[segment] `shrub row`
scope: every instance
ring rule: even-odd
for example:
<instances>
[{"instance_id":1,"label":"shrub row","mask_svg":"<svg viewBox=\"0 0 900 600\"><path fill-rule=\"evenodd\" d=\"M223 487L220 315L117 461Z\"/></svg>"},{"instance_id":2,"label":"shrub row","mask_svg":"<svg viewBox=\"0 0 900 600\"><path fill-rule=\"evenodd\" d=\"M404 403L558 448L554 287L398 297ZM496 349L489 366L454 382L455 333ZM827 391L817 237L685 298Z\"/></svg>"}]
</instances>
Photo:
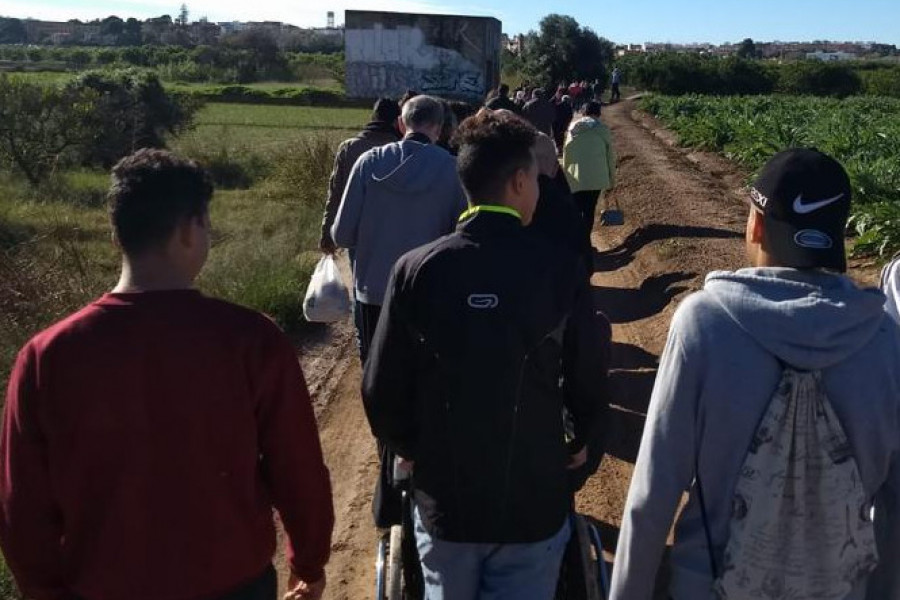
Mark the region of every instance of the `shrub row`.
<instances>
[{"instance_id":1,"label":"shrub row","mask_svg":"<svg viewBox=\"0 0 900 600\"><path fill-rule=\"evenodd\" d=\"M759 95L775 93L843 97L862 94L900 97L900 64L867 62L831 63L814 60L803 60L782 63L730 57L724 58L678 53L647 54L624 57L620 63L627 83L640 88L669 95L696 94L725 95Z\"/></svg>"}]
</instances>

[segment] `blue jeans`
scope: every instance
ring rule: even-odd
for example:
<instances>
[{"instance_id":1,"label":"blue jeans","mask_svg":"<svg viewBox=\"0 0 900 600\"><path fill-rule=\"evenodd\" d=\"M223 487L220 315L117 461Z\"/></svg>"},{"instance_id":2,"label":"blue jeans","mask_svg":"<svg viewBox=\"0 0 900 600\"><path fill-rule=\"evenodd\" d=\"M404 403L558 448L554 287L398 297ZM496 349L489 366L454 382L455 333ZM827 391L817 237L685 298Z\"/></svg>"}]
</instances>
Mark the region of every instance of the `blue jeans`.
<instances>
[{"instance_id":1,"label":"blue jeans","mask_svg":"<svg viewBox=\"0 0 900 600\"><path fill-rule=\"evenodd\" d=\"M541 542L516 544L492 544L448 542L434 538L425 530L417 507L414 511L415 535L425 580L425 600L552 600L556 590L563 554L570 536L570 527L568 518L555 536Z\"/></svg>"}]
</instances>

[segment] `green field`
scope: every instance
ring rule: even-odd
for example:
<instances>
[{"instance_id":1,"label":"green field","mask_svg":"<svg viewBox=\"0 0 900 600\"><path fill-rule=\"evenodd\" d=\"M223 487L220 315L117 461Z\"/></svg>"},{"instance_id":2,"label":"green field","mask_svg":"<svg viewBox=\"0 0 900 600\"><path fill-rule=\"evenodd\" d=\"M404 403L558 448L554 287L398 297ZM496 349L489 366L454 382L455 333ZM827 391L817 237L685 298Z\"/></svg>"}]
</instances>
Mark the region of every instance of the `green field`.
<instances>
[{"instance_id":1,"label":"green field","mask_svg":"<svg viewBox=\"0 0 900 600\"><path fill-rule=\"evenodd\" d=\"M205 147L213 146L226 139L228 144L258 152L271 151L279 146L308 136L312 133L320 133L334 140L343 139L357 133L368 120L371 110L357 109L211 103L204 107L197 117L195 129L174 142L175 148L199 144Z\"/></svg>"},{"instance_id":2,"label":"green field","mask_svg":"<svg viewBox=\"0 0 900 600\"><path fill-rule=\"evenodd\" d=\"M900 98L855 97L842 100L825 98L778 96L719 97L707 96L650 96L643 101L642 107L657 117L676 134L683 145L719 152L752 171L757 170L775 152L795 146L815 147L837 158L848 170L854 189L854 208L851 222L857 234L856 252L886 256L900 250Z\"/></svg>"},{"instance_id":3,"label":"green field","mask_svg":"<svg viewBox=\"0 0 900 600\"><path fill-rule=\"evenodd\" d=\"M317 254L318 230L335 146L366 122L367 110L212 104L200 110L195 130L169 141L174 150L202 161L215 171L244 169L247 189L218 188L211 208L214 247L199 284L205 291L268 313L288 330L302 324L301 307L306 284ZM110 241L104 199L109 175L95 170L63 173L36 190L14 176L0 173L0 275L6 284L0 289L0 386L4 387L15 352L32 334L114 286L120 259Z\"/></svg>"}]
</instances>

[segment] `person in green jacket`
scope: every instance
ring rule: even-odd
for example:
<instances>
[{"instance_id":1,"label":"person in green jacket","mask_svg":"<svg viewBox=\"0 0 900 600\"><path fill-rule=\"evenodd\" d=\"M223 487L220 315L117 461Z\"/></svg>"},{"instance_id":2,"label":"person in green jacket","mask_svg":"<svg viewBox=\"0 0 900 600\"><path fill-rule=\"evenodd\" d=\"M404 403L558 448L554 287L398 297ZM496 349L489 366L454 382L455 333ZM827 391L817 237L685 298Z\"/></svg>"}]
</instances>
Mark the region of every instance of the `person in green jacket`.
<instances>
[{"instance_id":1,"label":"person in green jacket","mask_svg":"<svg viewBox=\"0 0 900 600\"><path fill-rule=\"evenodd\" d=\"M585 104L580 117L572 122L567 133L563 155L563 164L567 179L585 226L586 234L589 239L593 227L597 204L605 192L615 186L615 168L616 160L610 129L600 121L601 103L594 101Z\"/></svg>"}]
</instances>

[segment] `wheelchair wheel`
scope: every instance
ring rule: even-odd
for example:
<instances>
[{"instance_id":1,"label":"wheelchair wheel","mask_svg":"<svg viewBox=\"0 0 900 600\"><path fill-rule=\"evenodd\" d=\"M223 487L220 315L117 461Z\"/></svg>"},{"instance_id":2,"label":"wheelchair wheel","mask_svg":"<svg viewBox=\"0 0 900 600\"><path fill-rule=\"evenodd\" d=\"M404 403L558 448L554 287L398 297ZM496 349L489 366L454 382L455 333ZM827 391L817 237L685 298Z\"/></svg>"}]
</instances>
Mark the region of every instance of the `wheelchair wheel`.
<instances>
[{"instance_id":1,"label":"wheelchair wheel","mask_svg":"<svg viewBox=\"0 0 900 600\"><path fill-rule=\"evenodd\" d=\"M387 575L387 600L402 600L403 565L402 556L402 526L393 526L390 531L388 556Z\"/></svg>"},{"instance_id":2,"label":"wheelchair wheel","mask_svg":"<svg viewBox=\"0 0 900 600\"><path fill-rule=\"evenodd\" d=\"M603 557L603 549L600 536L599 531L593 523L588 525L595 552L597 557L597 579L600 590L600 597L605 600L609 597L610 591L610 577L606 563Z\"/></svg>"},{"instance_id":3,"label":"wheelchair wheel","mask_svg":"<svg viewBox=\"0 0 900 600\"><path fill-rule=\"evenodd\" d=\"M386 600L386 557L389 545L389 536L386 534L379 539L377 548L375 568L376 568L376 581L375 600Z\"/></svg>"}]
</instances>

